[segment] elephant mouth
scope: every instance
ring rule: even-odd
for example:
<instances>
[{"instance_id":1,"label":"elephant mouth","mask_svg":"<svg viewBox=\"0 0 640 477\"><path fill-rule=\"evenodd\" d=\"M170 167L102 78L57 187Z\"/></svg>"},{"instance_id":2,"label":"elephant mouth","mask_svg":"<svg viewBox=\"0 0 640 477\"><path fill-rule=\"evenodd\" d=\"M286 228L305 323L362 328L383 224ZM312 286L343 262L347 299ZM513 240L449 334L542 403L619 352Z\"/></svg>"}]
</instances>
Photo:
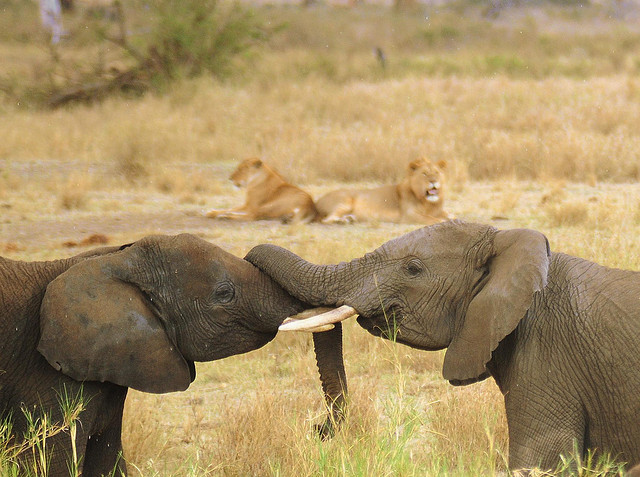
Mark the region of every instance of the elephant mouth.
<instances>
[{"instance_id":1,"label":"elephant mouth","mask_svg":"<svg viewBox=\"0 0 640 477\"><path fill-rule=\"evenodd\" d=\"M382 328L374 323L370 318L359 316L356 321L359 325L367 331L373 335L379 337L382 335Z\"/></svg>"},{"instance_id":2,"label":"elephant mouth","mask_svg":"<svg viewBox=\"0 0 640 477\"><path fill-rule=\"evenodd\" d=\"M287 318L279 328L279 331L294 331L319 332L330 330L337 323L358 314L354 308L346 305L336 308L317 308L304 311L294 316ZM396 340L398 336L399 326L395 316L399 316L396 308L391 308L384 313L377 315L366 316L360 315L357 319L358 324L375 336Z\"/></svg>"},{"instance_id":3,"label":"elephant mouth","mask_svg":"<svg viewBox=\"0 0 640 477\"><path fill-rule=\"evenodd\" d=\"M400 305L392 306L382 313L369 315L359 315L355 309L347 305L334 309L320 308L310 309L286 319L280 327L278 331L295 331L318 332L330 330L337 323L358 314L357 323L372 335L390 340L416 349L432 351L442 349L447 346L434 345L429 343L413 341L408 335L405 323L405 335L402 334L401 323L403 316Z\"/></svg>"},{"instance_id":4,"label":"elephant mouth","mask_svg":"<svg viewBox=\"0 0 640 477\"><path fill-rule=\"evenodd\" d=\"M195 380L196 376L196 369L195 364L194 362L190 360L186 360L190 375L190 382L192 382Z\"/></svg>"},{"instance_id":5,"label":"elephant mouth","mask_svg":"<svg viewBox=\"0 0 640 477\"><path fill-rule=\"evenodd\" d=\"M257 349L265 345L273 340L277 336L277 331L269 331L258 329L252 327L248 327L245 329L246 335L246 341L251 342L253 346Z\"/></svg>"},{"instance_id":6,"label":"elephant mouth","mask_svg":"<svg viewBox=\"0 0 640 477\"><path fill-rule=\"evenodd\" d=\"M209 342L206 346L206 351L196 356L190 356L190 358L197 362L205 362L214 361L245 353L262 348L276 337L277 332L268 332L258 331L247 328L241 328L241 331L234 331L233 335L221 336L214 342Z\"/></svg>"},{"instance_id":7,"label":"elephant mouth","mask_svg":"<svg viewBox=\"0 0 640 477\"><path fill-rule=\"evenodd\" d=\"M368 332L374 336L392 340L393 341L401 341L398 339L399 331L399 324L395 317L396 317L396 313L390 310L390 312L378 315L368 316L359 316L357 319L357 323Z\"/></svg>"}]
</instances>

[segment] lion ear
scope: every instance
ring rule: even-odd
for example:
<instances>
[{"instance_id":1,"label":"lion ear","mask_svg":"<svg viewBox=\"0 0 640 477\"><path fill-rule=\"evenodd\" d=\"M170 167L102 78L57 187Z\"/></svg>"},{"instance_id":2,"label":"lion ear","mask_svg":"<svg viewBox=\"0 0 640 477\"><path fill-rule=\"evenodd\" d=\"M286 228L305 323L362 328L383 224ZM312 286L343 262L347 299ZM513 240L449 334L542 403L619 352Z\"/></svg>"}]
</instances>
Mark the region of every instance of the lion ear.
<instances>
[{"instance_id":1,"label":"lion ear","mask_svg":"<svg viewBox=\"0 0 640 477\"><path fill-rule=\"evenodd\" d=\"M419 168L424 161L424 159L420 158L418 159L416 159L410 162L408 167L410 171L414 171Z\"/></svg>"},{"instance_id":2,"label":"lion ear","mask_svg":"<svg viewBox=\"0 0 640 477\"><path fill-rule=\"evenodd\" d=\"M442 170L446 170L447 166L447 162L445 160L441 160L437 162L436 166Z\"/></svg>"},{"instance_id":3,"label":"lion ear","mask_svg":"<svg viewBox=\"0 0 640 477\"><path fill-rule=\"evenodd\" d=\"M256 158L253 163L253 167L255 168L259 168L263 165L263 161L261 159L257 158Z\"/></svg>"}]
</instances>

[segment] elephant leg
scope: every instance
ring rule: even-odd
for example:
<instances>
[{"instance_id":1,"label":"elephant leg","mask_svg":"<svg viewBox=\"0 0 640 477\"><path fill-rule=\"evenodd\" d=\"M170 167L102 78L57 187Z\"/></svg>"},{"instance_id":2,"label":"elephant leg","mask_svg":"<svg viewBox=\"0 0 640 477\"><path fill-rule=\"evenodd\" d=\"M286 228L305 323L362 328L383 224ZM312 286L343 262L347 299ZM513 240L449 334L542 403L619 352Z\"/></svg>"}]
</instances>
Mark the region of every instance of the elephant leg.
<instances>
[{"instance_id":1,"label":"elephant leg","mask_svg":"<svg viewBox=\"0 0 640 477\"><path fill-rule=\"evenodd\" d=\"M344 418L345 406L345 398L347 391L347 383L343 360L342 343L342 323L337 323L333 329L325 332L313 333L313 340L317 363L323 390L328 408L329 414L324 424L320 426L318 430L321 438L325 439L333 435L336 427Z\"/></svg>"},{"instance_id":2,"label":"elephant leg","mask_svg":"<svg viewBox=\"0 0 640 477\"><path fill-rule=\"evenodd\" d=\"M126 468L126 464L122 456L121 427L121 421L116 425L111 426L98 434L90 436L87 445L83 470L83 475L92 476L115 476L119 477L127 475Z\"/></svg>"},{"instance_id":3,"label":"elephant leg","mask_svg":"<svg viewBox=\"0 0 640 477\"><path fill-rule=\"evenodd\" d=\"M553 398L547 393L538 392L535 397L547 396L547 401L535 400L532 394L525 397L519 393L507 394L505 401L508 426L509 430L509 468L514 469L525 469L540 468L544 470L553 470L560 461L560 455L570 456L574 454L575 449L582 456L585 445L586 418L579 403L561 398Z\"/></svg>"},{"instance_id":4,"label":"elephant leg","mask_svg":"<svg viewBox=\"0 0 640 477\"><path fill-rule=\"evenodd\" d=\"M122 444L121 437L124 402L127 391L108 394L103 407L103 413L113 413L109 421L99 432L91 434L88 439L83 464L83 475L90 476L127 476L126 463L122 456Z\"/></svg>"}]
</instances>

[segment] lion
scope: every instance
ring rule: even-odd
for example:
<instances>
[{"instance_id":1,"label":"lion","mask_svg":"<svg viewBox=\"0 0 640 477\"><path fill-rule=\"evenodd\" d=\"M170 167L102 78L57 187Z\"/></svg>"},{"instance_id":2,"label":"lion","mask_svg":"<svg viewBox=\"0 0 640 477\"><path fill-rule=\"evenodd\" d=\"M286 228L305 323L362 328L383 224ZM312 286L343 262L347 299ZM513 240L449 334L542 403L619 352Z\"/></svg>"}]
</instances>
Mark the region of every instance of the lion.
<instances>
[{"instance_id":1,"label":"lion","mask_svg":"<svg viewBox=\"0 0 640 477\"><path fill-rule=\"evenodd\" d=\"M258 158L249 158L242 161L230 177L237 187L246 187L246 197L245 202L241 207L225 210L212 210L205 215L212 218L250 221L272 219L278 219L286 223L307 223L313 221L317 216L317 211L312 197L301 189L287 182L281 175Z\"/></svg>"},{"instance_id":2,"label":"lion","mask_svg":"<svg viewBox=\"0 0 640 477\"><path fill-rule=\"evenodd\" d=\"M387 185L371 189L349 190L345 189L329 192L316 201L316 206L322 223L344 223L366 221L375 221L401 223L416 223L429 225L453 218L443 208L444 195L443 188L445 177L446 161L440 161L435 164L423 157L411 162L408 167L406 177L398 184Z\"/></svg>"}]
</instances>

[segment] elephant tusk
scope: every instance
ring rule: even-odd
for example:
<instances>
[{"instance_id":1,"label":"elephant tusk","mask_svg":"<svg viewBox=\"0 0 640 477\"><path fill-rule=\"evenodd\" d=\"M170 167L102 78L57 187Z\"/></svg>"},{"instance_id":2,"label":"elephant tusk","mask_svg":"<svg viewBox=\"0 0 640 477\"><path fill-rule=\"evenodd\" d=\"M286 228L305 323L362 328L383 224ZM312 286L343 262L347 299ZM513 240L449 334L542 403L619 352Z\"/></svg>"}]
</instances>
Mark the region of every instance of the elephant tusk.
<instances>
[{"instance_id":1,"label":"elephant tusk","mask_svg":"<svg viewBox=\"0 0 640 477\"><path fill-rule=\"evenodd\" d=\"M346 305L336 308L317 308L304 311L292 317L287 318L279 328L280 331L297 331L318 332L330 330L334 327L334 324L358 314L355 309Z\"/></svg>"},{"instance_id":2,"label":"elephant tusk","mask_svg":"<svg viewBox=\"0 0 640 477\"><path fill-rule=\"evenodd\" d=\"M314 333L328 331L336 327L335 326L334 324L327 324L320 326L316 327L303 330L303 331L308 332Z\"/></svg>"}]
</instances>

